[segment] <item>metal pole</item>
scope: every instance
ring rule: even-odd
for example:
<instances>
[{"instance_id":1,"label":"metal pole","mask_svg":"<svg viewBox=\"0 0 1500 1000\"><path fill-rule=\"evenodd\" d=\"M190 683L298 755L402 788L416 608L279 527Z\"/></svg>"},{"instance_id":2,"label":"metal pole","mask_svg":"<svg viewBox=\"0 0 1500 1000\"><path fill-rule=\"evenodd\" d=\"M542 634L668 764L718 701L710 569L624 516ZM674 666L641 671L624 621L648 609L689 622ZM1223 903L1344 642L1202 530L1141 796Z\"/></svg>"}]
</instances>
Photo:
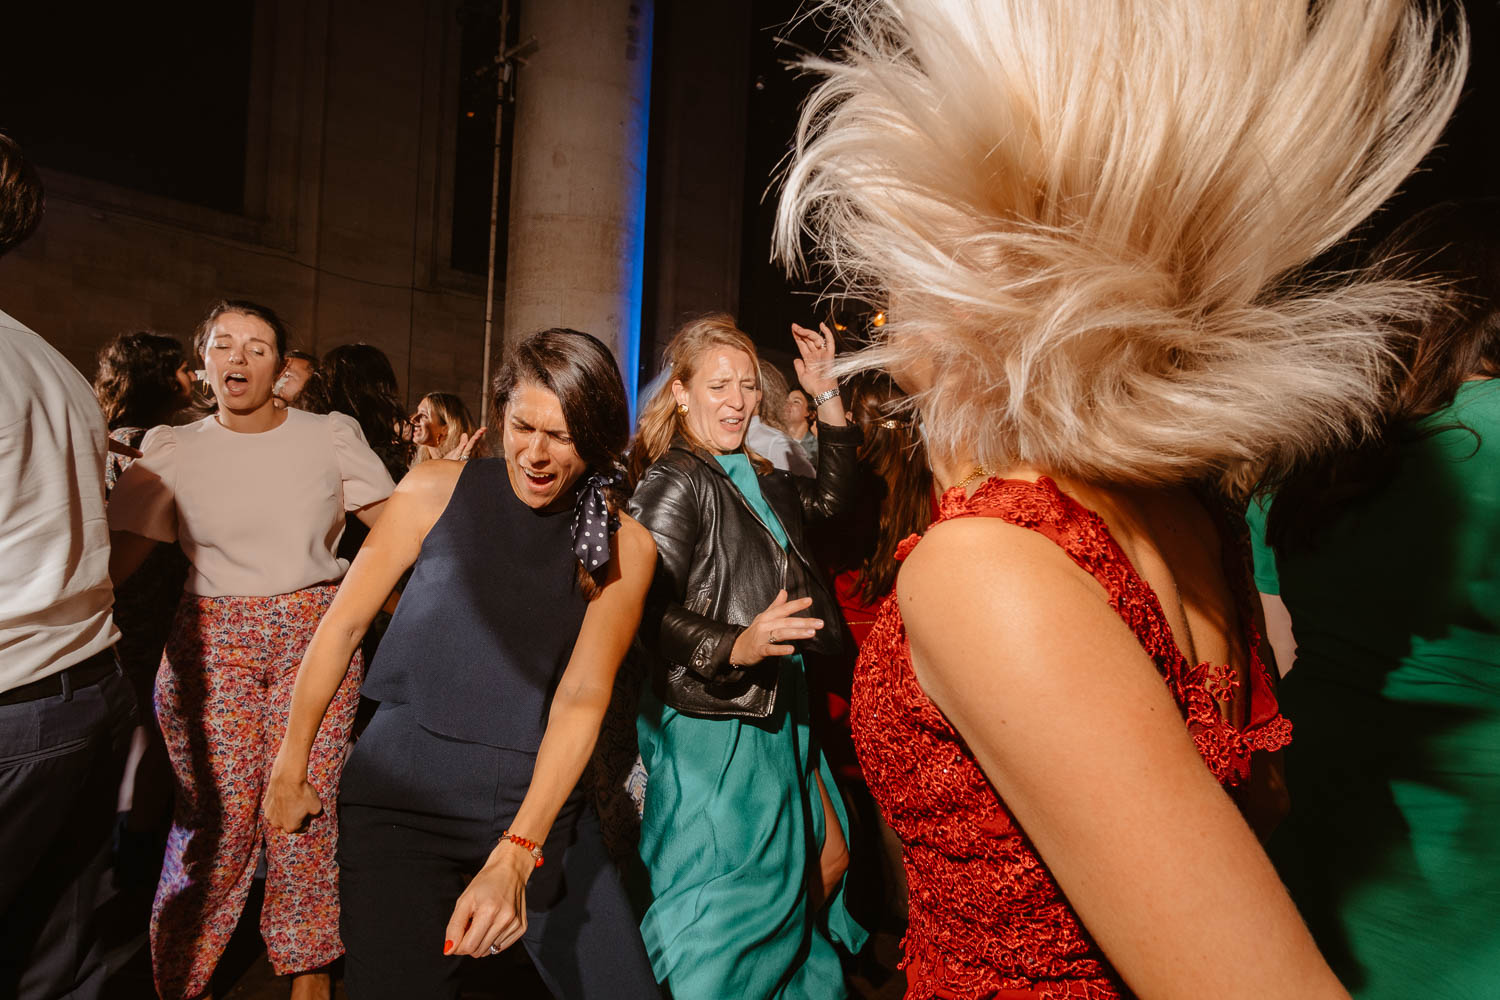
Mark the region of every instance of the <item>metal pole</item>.
<instances>
[{"instance_id":1,"label":"metal pole","mask_svg":"<svg viewBox=\"0 0 1500 1000\"><path fill-rule=\"evenodd\" d=\"M496 279L496 266L502 145L502 134L505 94L509 64L506 59L509 6L509 0L502 0L499 18L499 40L497 54L497 81L489 237L480 412L480 426L487 426L490 389L493 319Z\"/></svg>"}]
</instances>

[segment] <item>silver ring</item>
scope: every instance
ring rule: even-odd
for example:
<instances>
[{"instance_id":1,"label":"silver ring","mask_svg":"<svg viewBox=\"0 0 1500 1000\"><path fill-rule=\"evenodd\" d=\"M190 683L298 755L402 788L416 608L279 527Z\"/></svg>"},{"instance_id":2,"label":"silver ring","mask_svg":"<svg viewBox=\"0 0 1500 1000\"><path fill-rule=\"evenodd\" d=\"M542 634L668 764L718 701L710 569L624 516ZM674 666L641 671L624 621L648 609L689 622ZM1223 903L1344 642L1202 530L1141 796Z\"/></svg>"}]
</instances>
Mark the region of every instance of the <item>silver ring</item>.
<instances>
[{"instance_id":1,"label":"silver ring","mask_svg":"<svg viewBox=\"0 0 1500 1000\"><path fill-rule=\"evenodd\" d=\"M489 946L488 951L490 955L495 955L500 954L501 950L493 944Z\"/></svg>"},{"instance_id":2,"label":"silver ring","mask_svg":"<svg viewBox=\"0 0 1500 1000\"><path fill-rule=\"evenodd\" d=\"M775 632L771 632L770 639L771 644L779 644L779 640Z\"/></svg>"}]
</instances>

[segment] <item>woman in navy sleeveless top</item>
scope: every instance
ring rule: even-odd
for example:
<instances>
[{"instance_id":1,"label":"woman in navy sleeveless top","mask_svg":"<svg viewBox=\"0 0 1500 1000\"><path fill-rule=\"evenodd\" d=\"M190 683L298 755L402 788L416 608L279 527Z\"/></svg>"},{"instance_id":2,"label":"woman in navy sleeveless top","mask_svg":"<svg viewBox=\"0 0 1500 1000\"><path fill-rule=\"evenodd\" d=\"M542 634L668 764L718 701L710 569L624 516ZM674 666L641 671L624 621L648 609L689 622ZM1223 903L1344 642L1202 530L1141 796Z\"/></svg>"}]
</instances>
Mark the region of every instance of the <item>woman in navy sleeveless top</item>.
<instances>
[{"instance_id":1,"label":"woman in navy sleeveless top","mask_svg":"<svg viewBox=\"0 0 1500 1000\"><path fill-rule=\"evenodd\" d=\"M579 332L549 329L522 343L496 379L492 405L501 422L503 459L422 462L404 478L379 529L370 535L303 660L287 728L266 795L265 816L276 827L294 831L323 807L306 779L307 746L361 636L403 571L415 566L363 690L381 704L345 768L340 795L340 883L347 991L352 998L458 997L464 956L486 957L521 940L555 997L655 997L659 995L635 922L579 781L609 701L616 672L636 629L655 565L655 546L648 532L621 511L614 476L629 433L625 395L614 359L602 342Z\"/></svg>"}]
</instances>

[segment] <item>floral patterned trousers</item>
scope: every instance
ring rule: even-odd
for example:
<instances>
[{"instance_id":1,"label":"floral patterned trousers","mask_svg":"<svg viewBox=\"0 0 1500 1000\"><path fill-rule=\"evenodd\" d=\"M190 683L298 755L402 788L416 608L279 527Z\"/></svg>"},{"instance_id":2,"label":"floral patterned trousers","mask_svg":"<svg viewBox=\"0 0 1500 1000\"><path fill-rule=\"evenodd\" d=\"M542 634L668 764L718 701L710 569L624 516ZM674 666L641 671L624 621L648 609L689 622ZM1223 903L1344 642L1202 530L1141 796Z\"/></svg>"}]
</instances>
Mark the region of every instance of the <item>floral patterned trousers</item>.
<instances>
[{"instance_id":1,"label":"floral patterned trousers","mask_svg":"<svg viewBox=\"0 0 1500 1000\"><path fill-rule=\"evenodd\" d=\"M314 970L340 957L336 803L339 779L364 669L358 652L321 725L310 755L310 781L325 806L303 834L288 835L270 827L261 814L262 795L285 728L296 674L307 646L337 587L326 584L279 596L207 598L183 595L156 680L155 706L176 778L176 807L149 929L156 989L165 1000L202 995L243 909L264 843L267 869L261 929L275 973L283 975Z\"/></svg>"}]
</instances>

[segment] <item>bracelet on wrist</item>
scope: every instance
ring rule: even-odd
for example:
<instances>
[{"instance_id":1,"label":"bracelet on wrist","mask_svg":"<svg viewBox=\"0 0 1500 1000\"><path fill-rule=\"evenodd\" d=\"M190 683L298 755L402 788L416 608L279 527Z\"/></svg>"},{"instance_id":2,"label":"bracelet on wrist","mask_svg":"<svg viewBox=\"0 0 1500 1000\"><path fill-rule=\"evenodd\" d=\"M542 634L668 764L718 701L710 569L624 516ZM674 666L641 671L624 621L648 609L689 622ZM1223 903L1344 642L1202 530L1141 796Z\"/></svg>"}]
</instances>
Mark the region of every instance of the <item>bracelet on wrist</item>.
<instances>
[{"instance_id":1,"label":"bracelet on wrist","mask_svg":"<svg viewBox=\"0 0 1500 1000\"><path fill-rule=\"evenodd\" d=\"M507 829L502 832L501 838L517 845L528 851L534 860L534 868L540 868L544 862L544 857L541 844L533 840L515 834Z\"/></svg>"},{"instance_id":2,"label":"bracelet on wrist","mask_svg":"<svg viewBox=\"0 0 1500 1000\"><path fill-rule=\"evenodd\" d=\"M836 386L823 391L812 397L813 408L816 409L826 402L838 396L840 391Z\"/></svg>"}]
</instances>

